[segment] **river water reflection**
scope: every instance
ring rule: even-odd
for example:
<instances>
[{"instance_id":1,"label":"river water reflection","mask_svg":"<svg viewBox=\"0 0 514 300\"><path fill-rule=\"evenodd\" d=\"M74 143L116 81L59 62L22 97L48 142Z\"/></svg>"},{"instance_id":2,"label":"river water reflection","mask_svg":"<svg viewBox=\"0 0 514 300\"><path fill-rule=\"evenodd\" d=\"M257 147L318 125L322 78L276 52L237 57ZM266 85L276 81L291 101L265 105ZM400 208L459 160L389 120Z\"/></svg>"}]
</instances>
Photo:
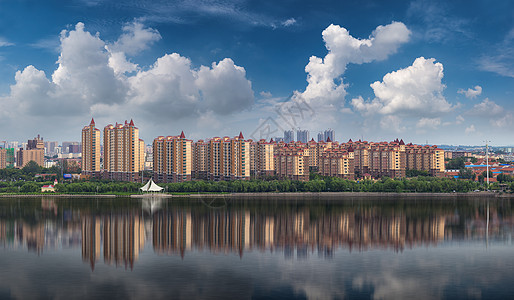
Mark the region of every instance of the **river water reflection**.
<instances>
[{"instance_id":1,"label":"river water reflection","mask_svg":"<svg viewBox=\"0 0 514 300\"><path fill-rule=\"evenodd\" d=\"M330 299L338 298L387 299L470 299L505 299L514 294L514 247L512 240L514 229L514 198L479 198L363 198L327 199L270 200L250 199L119 199L1 198L0 206L0 298L139 298L285 299L289 298Z\"/></svg>"}]
</instances>

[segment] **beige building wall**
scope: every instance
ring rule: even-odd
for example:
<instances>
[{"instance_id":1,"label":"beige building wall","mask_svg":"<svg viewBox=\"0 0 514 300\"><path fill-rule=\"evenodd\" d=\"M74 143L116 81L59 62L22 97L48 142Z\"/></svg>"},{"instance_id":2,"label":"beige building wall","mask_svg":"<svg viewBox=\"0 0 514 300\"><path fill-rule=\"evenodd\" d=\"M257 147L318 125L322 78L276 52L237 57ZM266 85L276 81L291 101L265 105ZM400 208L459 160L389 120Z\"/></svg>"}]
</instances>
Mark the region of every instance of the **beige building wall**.
<instances>
[{"instance_id":1,"label":"beige building wall","mask_svg":"<svg viewBox=\"0 0 514 300\"><path fill-rule=\"evenodd\" d=\"M95 127L94 119L92 119L90 124L82 129L82 172L85 173L94 172L98 172L101 170L100 161L100 156L101 152L100 145L101 142L100 137L100 130Z\"/></svg>"},{"instance_id":2,"label":"beige building wall","mask_svg":"<svg viewBox=\"0 0 514 300\"><path fill-rule=\"evenodd\" d=\"M155 139L153 144L154 174L156 181L163 182L179 182L191 180L192 166L192 140L186 139L183 133L179 136L171 136L165 137L161 136Z\"/></svg>"},{"instance_id":3,"label":"beige building wall","mask_svg":"<svg viewBox=\"0 0 514 300\"><path fill-rule=\"evenodd\" d=\"M139 129L135 127L132 119L130 123L112 125L111 123L104 128L104 170L111 172L137 173L141 171L144 166L144 141L139 138Z\"/></svg>"},{"instance_id":4,"label":"beige building wall","mask_svg":"<svg viewBox=\"0 0 514 300\"><path fill-rule=\"evenodd\" d=\"M16 159L18 168L22 168L26 166L30 161L35 161L39 166L43 167L44 165L44 149L38 149L26 150L20 149L17 153L17 157Z\"/></svg>"}]
</instances>

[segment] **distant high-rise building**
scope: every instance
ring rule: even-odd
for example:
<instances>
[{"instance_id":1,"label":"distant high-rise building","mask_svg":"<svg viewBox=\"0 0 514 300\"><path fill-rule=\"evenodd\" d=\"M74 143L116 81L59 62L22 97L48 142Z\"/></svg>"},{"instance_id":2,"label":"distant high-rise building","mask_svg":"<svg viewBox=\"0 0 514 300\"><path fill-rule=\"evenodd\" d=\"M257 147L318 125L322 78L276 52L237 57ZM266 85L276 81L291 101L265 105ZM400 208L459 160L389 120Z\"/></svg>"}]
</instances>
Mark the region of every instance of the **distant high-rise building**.
<instances>
[{"instance_id":1,"label":"distant high-rise building","mask_svg":"<svg viewBox=\"0 0 514 300\"><path fill-rule=\"evenodd\" d=\"M100 130L95 127L94 119L92 119L89 125L84 127L82 130L82 172L85 174L90 174L94 172L98 172L101 170L100 165L100 142L101 144L100 135Z\"/></svg>"},{"instance_id":2,"label":"distant high-rise building","mask_svg":"<svg viewBox=\"0 0 514 300\"><path fill-rule=\"evenodd\" d=\"M65 141L63 142L62 143L62 153L70 153L69 151L70 147L68 146L73 145L79 145L79 142L73 141Z\"/></svg>"},{"instance_id":3,"label":"distant high-rise building","mask_svg":"<svg viewBox=\"0 0 514 300\"><path fill-rule=\"evenodd\" d=\"M104 127L104 169L109 179L128 181L133 181L138 180L139 173L144 167L144 152L145 148L144 141L139 138L139 129L135 127L132 119L129 124L126 120L124 125L118 124L114 125L110 124Z\"/></svg>"},{"instance_id":4,"label":"distant high-rise building","mask_svg":"<svg viewBox=\"0 0 514 300\"><path fill-rule=\"evenodd\" d=\"M9 168L13 168L14 166L15 158L14 153L14 149L12 148L9 148L5 149L0 149L0 169Z\"/></svg>"},{"instance_id":5,"label":"distant high-rise building","mask_svg":"<svg viewBox=\"0 0 514 300\"><path fill-rule=\"evenodd\" d=\"M26 150L40 149L44 149L44 145L43 138L39 137L41 136L39 134L38 136L31 140L28 140L27 146Z\"/></svg>"},{"instance_id":6,"label":"distant high-rise building","mask_svg":"<svg viewBox=\"0 0 514 300\"><path fill-rule=\"evenodd\" d=\"M297 137L296 141L302 142L303 143L307 143L309 140L309 131L307 130L297 130Z\"/></svg>"},{"instance_id":7,"label":"distant high-rise building","mask_svg":"<svg viewBox=\"0 0 514 300\"><path fill-rule=\"evenodd\" d=\"M284 142L289 143L293 141L294 141L294 131L292 130L286 130L288 131L284 131Z\"/></svg>"},{"instance_id":8,"label":"distant high-rise building","mask_svg":"<svg viewBox=\"0 0 514 300\"><path fill-rule=\"evenodd\" d=\"M55 148L58 147L58 142L56 141L46 141L48 142L44 142L44 144L46 151L47 154L56 154L56 152Z\"/></svg>"},{"instance_id":9,"label":"distant high-rise building","mask_svg":"<svg viewBox=\"0 0 514 300\"><path fill-rule=\"evenodd\" d=\"M69 145L68 153L80 153L81 151L81 146L79 145Z\"/></svg>"},{"instance_id":10,"label":"distant high-rise building","mask_svg":"<svg viewBox=\"0 0 514 300\"><path fill-rule=\"evenodd\" d=\"M35 139L30 140L26 143L21 143L26 145L26 149L21 148L17 151L16 160L16 166L21 168L27 165L31 161L35 161L39 166L44 167L44 143L42 138L38 135Z\"/></svg>"},{"instance_id":11,"label":"distant high-rise building","mask_svg":"<svg viewBox=\"0 0 514 300\"><path fill-rule=\"evenodd\" d=\"M324 134L324 140L325 142L329 140L329 137L331 141L335 141L335 135L334 130L330 129L326 130L325 129L323 136Z\"/></svg>"},{"instance_id":12,"label":"distant high-rise building","mask_svg":"<svg viewBox=\"0 0 514 300\"><path fill-rule=\"evenodd\" d=\"M324 135L321 131L319 134L318 132L317 138L317 142L322 142L326 141L324 139Z\"/></svg>"}]
</instances>

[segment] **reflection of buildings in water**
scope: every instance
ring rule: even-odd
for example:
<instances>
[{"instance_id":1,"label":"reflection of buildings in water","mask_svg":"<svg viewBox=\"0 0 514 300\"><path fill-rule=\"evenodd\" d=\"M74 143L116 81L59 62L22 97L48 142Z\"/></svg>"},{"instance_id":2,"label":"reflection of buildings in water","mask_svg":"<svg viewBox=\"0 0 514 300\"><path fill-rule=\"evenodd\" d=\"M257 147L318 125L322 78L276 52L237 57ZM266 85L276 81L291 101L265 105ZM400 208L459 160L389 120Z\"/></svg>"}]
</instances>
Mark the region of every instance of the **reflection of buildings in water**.
<instances>
[{"instance_id":1,"label":"reflection of buildings in water","mask_svg":"<svg viewBox=\"0 0 514 300\"><path fill-rule=\"evenodd\" d=\"M462 239L486 239L486 204L478 204L474 207L466 207L465 214L456 210L437 210L428 215L420 209L383 209L379 206L373 207L348 207L332 210L304 207L278 210L246 209L232 207L210 210L186 208L159 209L144 221L140 209L94 216L73 210L60 210L57 217L54 213L54 204L50 201L42 203L42 210L31 212L22 218L4 217L0 214L0 245L7 247L25 247L31 252L40 253L45 249L81 246L83 259L93 267L102 257L106 264L124 265L132 268L144 246L145 237L151 238L155 253L185 256L186 251L205 250L215 253L234 253L242 256L245 251L283 251L285 256L303 258L315 252L322 256L331 256L336 249L364 251L370 249L390 249L394 251L402 251L406 248L418 247L422 245L435 246L443 240ZM514 226L514 218L510 206L490 206L489 239L511 239Z\"/></svg>"},{"instance_id":2,"label":"reflection of buildings in water","mask_svg":"<svg viewBox=\"0 0 514 300\"><path fill-rule=\"evenodd\" d=\"M497 207L490 206L489 211L489 222L487 222L487 210L486 203L483 203L475 207L473 217L465 220L464 229L464 239L470 240L483 239L487 234L488 237L493 239L498 238L507 238L512 236L514 225L514 217L505 216L506 211L503 211Z\"/></svg>"},{"instance_id":3,"label":"reflection of buildings in water","mask_svg":"<svg viewBox=\"0 0 514 300\"><path fill-rule=\"evenodd\" d=\"M193 244L196 249L208 248L211 252L239 252L241 256L244 248L249 247L250 223L249 212L237 211L230 213L226 211L215 211L211 214L203 215L193 213L188 209L184 210L178 210L166 213L160 212L154 215L153 222L153 241L154 249L157 253L174 254L179 254L183 257L185 251L191 251Z\"/></svg>"},{"instance_id":4,"label":"reflection of buildings in water","mask_svg":"<svg viewBox=\"0 0 514 300\"><path fill-rule=\"evenodd\" d=\"M82 217L82 255L84 261L89 261L93 271L95 263L100 259L102 252L102 239L103 241L103 252L104 262L108 264L123 265L128 266L132 269L139 256L139 253L144 246L145 234L144 225L140 215L132 213L124 213L105 216L92 216L86 215Z\"/></svg>"},{"instance_id":5,"label":"reflection of buildings in water","mask_svg":"<svg viewBox=\"0 0 514 300\"><path fill-rule=\"evenodd\" d=\"M387 215L372 210L361 213L353 212L331 213L312 218L310 209L306 208L292 213L279 213L271 216L258 213L252 213L248 210L215 210L204 213L197 213L188 209L169 211L161 211L153 216L153 245L156 252L162 254L179 254L183 257L186 251L207 249L215 253L237 253L242 256L244 251L249 251L253 249L265 250L283 249L285 256L292 256L296 248L297 257L305 257L316 250L326 256L331 256L333 251L337 248L357 249L361 251L375 248L390 249L401 251L406 247L413 247L425 244L434 245L445 238L445 215L422 218L411 218L402 213Z\"/></svg>"}]
</instances>

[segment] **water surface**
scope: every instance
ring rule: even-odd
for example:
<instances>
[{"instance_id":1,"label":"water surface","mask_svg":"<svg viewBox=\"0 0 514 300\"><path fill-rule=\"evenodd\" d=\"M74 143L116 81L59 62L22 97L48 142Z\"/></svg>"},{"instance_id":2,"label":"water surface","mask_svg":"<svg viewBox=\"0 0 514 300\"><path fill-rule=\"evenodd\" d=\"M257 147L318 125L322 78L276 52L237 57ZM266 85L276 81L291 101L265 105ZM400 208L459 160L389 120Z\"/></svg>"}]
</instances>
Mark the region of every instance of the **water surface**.
<instances>
[{"instance_id":1,"label":"water surface","mask_svg":"<svg viewBox=\"0 0 514 300\"><path fill-rule=\"evenodd\" d=\"M179 299L400 299L507 299L514 293L514 247L512 241L514 225L513 199L440 198L436 197L362 198L336 200L310 199L267 200L259 199L66 199L55 198L29 199L0 199L0 299L68 299L72 298Z\"/></svg>"}]
</instances>

